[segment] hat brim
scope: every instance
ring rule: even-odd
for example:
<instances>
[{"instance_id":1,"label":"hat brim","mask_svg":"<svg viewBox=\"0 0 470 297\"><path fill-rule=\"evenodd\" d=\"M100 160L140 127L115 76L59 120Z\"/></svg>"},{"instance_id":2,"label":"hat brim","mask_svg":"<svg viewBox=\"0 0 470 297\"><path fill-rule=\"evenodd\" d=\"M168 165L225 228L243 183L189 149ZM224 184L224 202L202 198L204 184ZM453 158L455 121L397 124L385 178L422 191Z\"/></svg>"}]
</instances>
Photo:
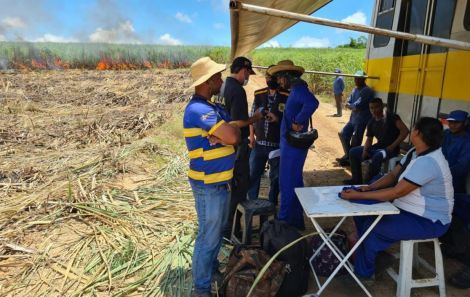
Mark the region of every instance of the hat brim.
<instances>
[{"instance_id":1,"label":"hat brim","mask_svg":"<svg viewBox=\"0 0 470 297\"><path fill-rule=\"evenodd\" d=\"M256 72L252 69L254 68L250 68L249 71L250 75L256 75Z\"/></svg>"},{"instance_id":2,"label":"hat brim","mask_svg":"<svg viewBox=\"0 0 470 297\"><path fill-rule=\"evenodd\" d=\"M205 82L211 77L215 74L225 71L227 68L228 67L224 64L216 64L204 75L195 81L193 83L188 89L188 90L200 85Z\"/></svg>"},{"instance_id":3,"label":"hat brim","mask_svg":"<svg viewBox=\"0 0 470 297\"><path fill-rule=\"evenodd\" d=\"M270 67L267 72L269 75L273 75L280 72L287 71L293 71L302 74L306 71L305 70L304 68L300 66L290 65L278 65Z\"/></svg>"},{"instance_id":4,"label":"hat brim","mask_svg":"<svg viewBox=\"0 0 470 297\"><path fill-rule=\"evenodd\" d=\"M450 118L445 119L448 121L455 121L462 122L466 120L464 119Z\"/></svg>"}]
</instances>

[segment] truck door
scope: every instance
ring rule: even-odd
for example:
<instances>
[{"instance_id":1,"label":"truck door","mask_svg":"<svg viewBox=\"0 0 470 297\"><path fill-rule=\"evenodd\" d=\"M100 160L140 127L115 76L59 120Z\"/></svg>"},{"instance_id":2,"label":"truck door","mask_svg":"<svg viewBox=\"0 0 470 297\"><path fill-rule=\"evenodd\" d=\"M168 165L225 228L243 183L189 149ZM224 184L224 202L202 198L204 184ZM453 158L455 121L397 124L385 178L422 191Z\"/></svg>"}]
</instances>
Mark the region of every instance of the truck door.
<instances>
[{"instance_id":1,"label":"truck door","mask_svg":"<svg viewBox=\"0 0 470 297\"><path fill-rule=\"evenodd\" d=\"M396 42L395 55L401 57L398 64L398 80L396 94L395 110L401 117L407 126L411 128L419 117L424 116L437 117L442 90L448 48L433 46L407 41ZM403 0L401 6L398 30L416 34L420 34L446 38L450 36L456 0Z\"/></svg>"}]
</instances>

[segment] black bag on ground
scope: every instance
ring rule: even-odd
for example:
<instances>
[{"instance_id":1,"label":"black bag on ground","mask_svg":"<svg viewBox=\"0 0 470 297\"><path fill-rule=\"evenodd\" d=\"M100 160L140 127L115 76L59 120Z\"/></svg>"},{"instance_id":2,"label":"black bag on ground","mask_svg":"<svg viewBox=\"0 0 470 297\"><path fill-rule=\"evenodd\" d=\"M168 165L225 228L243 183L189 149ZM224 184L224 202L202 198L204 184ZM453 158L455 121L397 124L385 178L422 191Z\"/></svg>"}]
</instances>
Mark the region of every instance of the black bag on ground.
<instances>
[{"instance_id":1,"label":"black bag on ground","mask_svg":"<svg viewBox=\"0 0 470 297\"><path fill-rule=\"evenodd\" d=\"M309 270L307 252L307 244L304 239L293 246L289 248L280 254L277 259L285 263L287 272L276 296L279 297L290 297L301 296L307 291L308 285ZM264 223L261 230L260 240L263 249L271 256L293 241L301 237L296 228L283 221L272 220Z\"/></svg>"},{"instance_id":2,"label":"black bag on ground","mask_svg":"<svg viewBox=\"0 0 470 297\"><path fill-rule=\"evenodd\" d=\"M221 290L225 293L223 297L233 297L246 296L260 271L269 260L270 256L264 251L258 248L246 248L242 246L235 246L232 251L227 265ZM262 277L250 296L254 297L275 297L282 282L286 271L285 264L280 261L274 260Z\"/></svg>"},{"instance_id":3,"label":"black bag on ground","mask_svg":"<svg viewBox=\"0 0 470 297\"><path fill-rule=\"evenodd\" d=\"M329 277L339 264L340 262L327 245L324 245L317 256L313 259L311 263L317 275L325 277ZM348 242L347 238L347 234L343 231L339 229L333 235L331 239L336 247L345 255L349 252ZM312 239L310 245L313 249L314 254L324 242L319 235L316 235ZM335 276L344 274L348 271L342 267ZM331 231L325 230L329 233Z\"/></svg>"}]
</instances>

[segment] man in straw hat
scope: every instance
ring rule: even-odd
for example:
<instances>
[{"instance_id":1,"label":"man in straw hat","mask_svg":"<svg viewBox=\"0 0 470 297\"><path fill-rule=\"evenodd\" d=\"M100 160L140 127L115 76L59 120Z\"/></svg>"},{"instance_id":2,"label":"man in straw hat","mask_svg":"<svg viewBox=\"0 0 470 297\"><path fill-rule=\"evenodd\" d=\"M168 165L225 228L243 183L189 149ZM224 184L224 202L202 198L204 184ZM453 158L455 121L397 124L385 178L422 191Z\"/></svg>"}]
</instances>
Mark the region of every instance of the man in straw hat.
<instances>
[{"instance_id":1,"label":"man in straw hat","mask_svg":"<svg viewBox=\"0 0 470 297\"><path fill-rule=\"evenodd\" d=\"M222 108L210 102L211 97L218 94L222 84L221 73L227 66L212 61L209 57L204 57L193 63L191 67L191 73L193 81L192 87L195 91L186 107L183 120L184 134L190 158L189 181L194 195L199 228L195 243L192 264L193 286L192 296L211 296L211 282L218 277L220 286L221 275L217 268L218 264L217 259L222 240L223 231L227 221L230 198L230 183L232 178L235 158L235 151L234 147L240 140L240 131L238 127L229 124L230 118Z\"/></svg>"},{"instance_id":2,"label":"man in straw hat","mask_svg":"<svg viewBox=\"0 0 470 297\"><path fill-rule=\"evenodd\" d=\"M249 118L247 97L243 86L247 84L250 75L254 74L251 61L245 57L236 57L233 61L230 67L230 76L226 78L221 90L220 95L219 102L224 105L226 111L230 116L233 121L232 123L237 125L241 131L241 140L236 149L236 157L232 182L232 188L228 223L225 229L225 237L230 238L232 230L232 221L238 204L247 199L247 194L250 182L249 177L250 172L249 163L250 148L249 147L249 126L255 122L261 120L263 116L260 111L255 112L252 117ZM238 221L233 232L238 233L240 226Z\"/></svg>"},{"instance_id":3,"label":"man in straw hat","mask_svg":"<svg viewBox=\"0 0 470 297\"><path fill-rule=\"evenodd\" d=\"M362 143L363 137L367 124L372 116L369 110L369 103L374 97L374 91L366 85L366 73L359 69L355 74L354 81L356 86L349 98L347 102L346 107L352 110L349 121L338 134L344 151L344 156L336 159L341 166L345 166L349 165L349 150L354 147L360 146Z\"/></svg>"},{"instance_id":4,"label":"man in straw hat","mask_svg":"<svg viewBox=\"0 0 470 297\"><path fill-rule=\"evenodd\" d=\"M307 83L299 77L304 73L304 68L297 66L290 60L284 60L269 69L269 75L277 75L280 86L285 89L290 89L290 94L285 108L281 125L281 133L280 148L281 152L280 163L280 180L281 206L279 211L278 218L285 221L301 230L305 229L303 217L303 210L294 190L297 187L303 187L303 168L307 155L308 149L302 149L296 148L289 144L287 140L287 134L291 131L306 132L308 128L309 120L312 115L318 107L319 103L315 96L309 91Z\"/></svg>"}]
</instances>

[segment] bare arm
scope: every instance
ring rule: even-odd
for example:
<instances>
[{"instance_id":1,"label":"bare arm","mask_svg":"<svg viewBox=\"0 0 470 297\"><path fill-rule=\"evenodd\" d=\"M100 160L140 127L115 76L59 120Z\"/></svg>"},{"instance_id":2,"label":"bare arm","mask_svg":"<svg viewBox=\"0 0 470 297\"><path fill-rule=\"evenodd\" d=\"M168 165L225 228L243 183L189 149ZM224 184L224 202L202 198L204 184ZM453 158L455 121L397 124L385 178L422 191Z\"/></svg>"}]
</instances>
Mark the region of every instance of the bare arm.
<instances>
[{"instance_id":1,"label":"bare arm","mask_svg":"<svg viewBox=\"0 0 470 297\"><path fill-rule=\"evenodd\" d=\"M381 189L393 186L396 180L401 169L401 164L398 164L393 170L378 180L371 184L367 186L360 188L364 191L368 191Z\"/></svg>"},{"instance_id":2,"label":"bare arm","mask_svg":"<svg viewBox=\"0 0 470 297\"><path fill-rule=\"evenodd\" d=\"M362 158L365 159L367 158L368 154L368 150L372 144L373 138L373 137L368 136L364 145L364 146L362 154Z\"/></svg>"},{"instance_id":3,"label":"bare arm","mask_svg":"<svg viewBox=\"0 0 470 297\"><path fill-rule=\"evenodd\" d=\"M239 143L240 141L240 129L237 127L233 125L224 122L212 132L211 137L215 137L221 141L219 142L229 145L235 145Z\"/></svg>"},{"instance_id":4,"label":"bare arm","mask_svg":"<svg viewBox=\"0 0 470 297\"><path fill-rule=\"evenodd\" d=\"M231 121L230 124L235 125L240 128L246 127L250 125L263 118L263 115L260 111L256 111L253 115L253 116L246 120L243 120Z\"/></svg>"},{"instance_id":5,"label":"bare arm","mask_svg":"<svg viewBox=\"0 0 470 297\"><path fill-rule=\"evenodd\" d=\"M375 191L365 192L350 190L342 191L341 196L342 198L347 200L354 199L372 199L382 201L388 201L397 199L406 195L419 187L409 182L404 179L402 179L396 186L383 189Z\"/></svg>"},{"instance_id":6,"label":"bare arm","mask_svg":"<svg viewBox=\"0 0 470 297\"><path fill-rule=\"evenodd\" d=\"M392 151L402 143L409 133L409 129L407 127L401 119L397 119L397 120L395 123L396 127L399 129L400 133L396 140L388 147L387 148L388 151Z\"/></svg>"}]
</instances>

